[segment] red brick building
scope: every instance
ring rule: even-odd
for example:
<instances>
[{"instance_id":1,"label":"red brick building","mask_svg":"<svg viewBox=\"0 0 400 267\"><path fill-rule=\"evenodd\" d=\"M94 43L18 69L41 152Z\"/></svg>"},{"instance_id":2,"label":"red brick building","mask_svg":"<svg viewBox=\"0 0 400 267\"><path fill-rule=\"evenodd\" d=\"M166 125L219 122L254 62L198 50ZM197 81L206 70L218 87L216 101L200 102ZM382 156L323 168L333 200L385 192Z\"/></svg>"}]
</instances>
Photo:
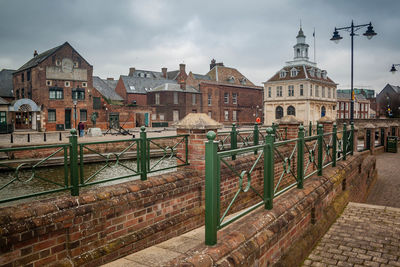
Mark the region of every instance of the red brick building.
<instances>
[{"instance_id":1,"label":"red brick building","mask_svg":"<svg viewBox=\"0 0 400 267\"><path fill-rule=\"evenodd\" d=\"M227 124L235 123L244 124L252 124L256 121L256 117L260 117L263 122L262 104L263 106L263 87L256 86L235 68L226 67L221 63L216 63L213 58L210 65L210 71L205 75L189 73L187 80L187 84L199 89L202 95L202 112L207 114L216 121Z\"/></svg>"},{"instance_id":2,"label":"red brick building","mask_svg":"<svg viewBox=\"0 0 400 267\"><path fill-rule=\"evenodd\" d=\"M89 63L67 42L61 45L39 54L35 51L33 58L13 73L13 80L14 96L16 100L14 104L15 120L15 129L25 128L53 130L60 130L73 128L78 121L88 122L89 115L92 111L92 101L93 85L92 80L93 66ZM76 120L74 114L74 110L76 110Z\"/></svg>"},{"instance_id":3,"label":"red brick building","mask_svg":"<svg viewBox=\"0 0 400 267\"><path fill-rule=\"evenodd\" d=\"M354 119L367 119L371 117L370 114L371 113L370 102L363 94L355 94L354 111ZM339 89L337 92L337 118L340 119L348 119L352 116L350 116L351 102L351 94L346 92L341 92Z\"/></svg>"}]
</instances>

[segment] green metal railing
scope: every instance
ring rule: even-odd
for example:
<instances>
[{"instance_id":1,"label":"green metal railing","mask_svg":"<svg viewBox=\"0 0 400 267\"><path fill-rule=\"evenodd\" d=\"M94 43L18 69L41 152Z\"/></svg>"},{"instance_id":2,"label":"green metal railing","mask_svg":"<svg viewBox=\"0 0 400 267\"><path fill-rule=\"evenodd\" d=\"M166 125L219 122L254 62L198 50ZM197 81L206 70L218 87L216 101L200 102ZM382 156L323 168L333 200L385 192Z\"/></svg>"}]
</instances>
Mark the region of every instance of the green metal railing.
<instances>
[{"instance_id":1,"label":"green metal railing","mask_svg":"<svg viewBox=\"0 0 400 267\"><path fill-rule=\"evenodd\" d=\"M26 160L0 160L0 168L9 172L9 181L0 180L0 203L48 194L66 190L70 190L72 196L78 196L80 188L88 186L133 177L139 175L141 180L147 180L147 174L188 165L188 135L180 135L148 138L145 131L145 127L141 128L140 138L119 140L92 142L86 142L78 143L77 133L75 129L71 130L68 144L35 146L14 148L8 148L0 149L0 153L13 153L26 150L33 150L54 149L49 156L39 159L33 163L25 163ZM57 186L57 188L33 193L24 193L19 196L3 198L1 193L17 183L30 183L34 184L37 179L47 183ZM51 179L41 176L38 170L46 162L53 159L62 162L64 169L64 176ZM105 163L90 173L86 173L85 162L85 155L90 154L97 157L97 161ZM107 169L118 167L124 170L125 174L100 180L99 174ZM109 146L113 146L113 152L102 152L101 145ZM135 158L137 163L133 166L126 164L125 160ZM26 175L30 176L26 179L22 181L20 173L23 168ZM150 160L151 155L158 158L153 164ZM115 151L118 144L121 149L119 152ZM169 161L165 164L161 164L165 161ZM59 157L62 153L63 157Z\"/></svg>"},{"instance_id":2,"label":"green metal railing","mask_svg":"<svg viewBox=\"0 0 400 267\"><path fill-rule=\"evenodd\" d=\"M302 190L304 180L315 174L322 175L323 169L330 165L335 166L338 159L346 160L346 155L353 153L353 139L354 125L348 131L345 124L343 130L338 132L335 124L331 133L324 133L322 124L317 126L317 135L305 137L305 128L301 125L298 132L298 137L290 140L278 141L275 135L277 131L272 127L267 128L264 143L252 146L224 151L218 151L219 141L215 141L217 135L212 131L207 133L208 140L205 145L205 170L206 174L205 189L205 245L214 245L217 241L217 231L244 216L260 206L269 209L273 209L273 199L294 187ZM230 200L221 204L221 189L220 178L221 164L231 171L234 176L238 178L238 186ZM235 214L233 208L239 197L251 191L259 202ZM248 156L254 153L255 161L245 170L236 170L232 162L238 156ZM252 175L261 164L263 171L262 189L256 187L252 181ZM278 171L275 164L282 164L282 169ZM224 209L220 210L222 205Z\"/></svg>"}]
</instances>

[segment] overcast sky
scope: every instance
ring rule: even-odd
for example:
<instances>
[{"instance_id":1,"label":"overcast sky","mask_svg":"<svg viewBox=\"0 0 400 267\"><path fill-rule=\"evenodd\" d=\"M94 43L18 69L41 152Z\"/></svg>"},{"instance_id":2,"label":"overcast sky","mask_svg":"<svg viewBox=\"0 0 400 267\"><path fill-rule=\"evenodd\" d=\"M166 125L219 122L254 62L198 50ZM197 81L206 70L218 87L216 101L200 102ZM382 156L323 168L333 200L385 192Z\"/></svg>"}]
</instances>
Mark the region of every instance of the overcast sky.
<instances>
[{"instance_id":1,"label":"overcast sky","mask_svg":"<svg viewBox=\"0 0 400 267\"><path fill-rule=\"evenodd\" d=\"M312 35L314 28L316 33L316 60L319 68L327 70L329 76L342 88L350 88L350 37L348 32L341 32L343 39L339 44L329 41L335 27L350 26L352 18L355 24L365 24L371 21L378 35L370 40L362 36L366 28L361 29L354 40L355 52L354 74L355 86L369 87L379 91L388 83L400 86L400 71L393 76L389 71L392 63L400 63L400 0L334 0L290 0L229 1L207 0L196 1L184 0L180 1L166 0L121 1L85 0L37 0L33 1L9 0L0 0L0 68L17 69L31 58L35 49L40 53L68 41L94 68L94 74L103 78L112 77L118 79L120 75L127 75L129 67L161 71L161 67L166 67L170 70L178 69L179 63L185 63L187 71L203 74L208 73L210 60L214 58L227 66L236 68L255 84L260 85L278 71L288 61L293 59L293 49L301 20L307 43L310 45L309 56L314 59L314 41Z\"/></svg>"}]
</instances>

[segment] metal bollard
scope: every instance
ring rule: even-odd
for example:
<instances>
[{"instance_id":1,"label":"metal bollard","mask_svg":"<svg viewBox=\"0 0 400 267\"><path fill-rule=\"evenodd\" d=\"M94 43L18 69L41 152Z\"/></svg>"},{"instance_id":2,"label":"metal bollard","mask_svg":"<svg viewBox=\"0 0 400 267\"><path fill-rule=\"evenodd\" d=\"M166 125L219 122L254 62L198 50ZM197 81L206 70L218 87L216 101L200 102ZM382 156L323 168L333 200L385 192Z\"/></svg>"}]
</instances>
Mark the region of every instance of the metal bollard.
<instances>
[{"instance_id":1,"label":"metal bollard","mask_svg":"<svg viewBox=\"0 0 400 267\"><path fill-rule=\"evenodd\" d=\"M60 131L59 134L59 141L62 141L62 135Z\"/></svg>"},{"instance_id":2,"label":"metal bollard","mask_svg":"<svg viewBox=\"0 0 400 267\"><path fill-rule=\"evenodd\" d=\"M10 138L10 140L11 138L10 143L13 143L13 134L11 133Z\"/></svg>"},{"instance_id":3,"label":"metal bollard","mask_svg":"<svg viewBox=\"0 0 400 267\"><path fill-rule=\"evenodd\" d=\"M28 132L27 139L28 144L30 141L30 134Z\"/></svg>"},{"instance_id":4,"label":"metal bollard","mask_svg":"<svg viewBox=\"0 0 400 267\"><path fill-rule=\"evenodd\" d=\"M43 138L44 136L44 142L46 142L47 141L46 134L45 132Z\"/></svg>"}]
</instances>

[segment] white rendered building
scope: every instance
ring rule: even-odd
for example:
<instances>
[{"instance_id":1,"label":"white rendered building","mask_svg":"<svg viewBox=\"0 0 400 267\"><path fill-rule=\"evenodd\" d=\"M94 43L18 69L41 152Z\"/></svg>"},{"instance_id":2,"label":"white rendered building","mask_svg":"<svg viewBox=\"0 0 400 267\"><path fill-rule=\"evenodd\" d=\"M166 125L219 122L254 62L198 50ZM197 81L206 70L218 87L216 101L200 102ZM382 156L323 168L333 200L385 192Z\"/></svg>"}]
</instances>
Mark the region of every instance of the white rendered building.
<instances>
[{"instance_id":1,"label":"white rendered building","mask_svg":"<svg viewBox=\"0 0 400 267\"><path fill-rule=\"evenodd\" d=\"M328 77L326 70L322 70L318 68L316 63L309 61L308 54L309 45L305 41L305 36L301 27L297 36L297 43L294 47L294 60L287 62L285 66L269 79L268 81L264 82L264 124L269 125L286 115L294 115L306 125L311 121L314 125L322 116L328 116L334 119L336 118L336 92L337 84Z\"/></svg>"}]
</instances>

